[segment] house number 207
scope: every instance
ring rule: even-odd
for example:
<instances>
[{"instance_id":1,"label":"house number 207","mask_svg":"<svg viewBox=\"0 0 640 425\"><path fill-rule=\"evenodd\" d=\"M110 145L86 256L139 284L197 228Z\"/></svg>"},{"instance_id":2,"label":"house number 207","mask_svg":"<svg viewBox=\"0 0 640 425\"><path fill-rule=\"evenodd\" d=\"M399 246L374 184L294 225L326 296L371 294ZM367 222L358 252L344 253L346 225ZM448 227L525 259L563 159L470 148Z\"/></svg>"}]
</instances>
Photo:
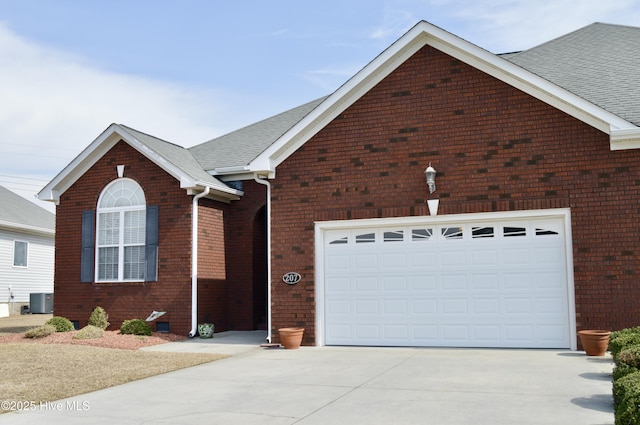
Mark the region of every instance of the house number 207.
<instances>
[{"instance_id":1,"label":"house number 207","mask_svg":"<svg viewBox=\"0 0 640 425\"><path fill-rule=\"evenodd\" d=\"M286 283L290 285L293 285L297 283L301 280L301 276L299 273L293 272L289 272L285 274L284 274L282 278L282 280Z\"/></svg>"}]
</instances>

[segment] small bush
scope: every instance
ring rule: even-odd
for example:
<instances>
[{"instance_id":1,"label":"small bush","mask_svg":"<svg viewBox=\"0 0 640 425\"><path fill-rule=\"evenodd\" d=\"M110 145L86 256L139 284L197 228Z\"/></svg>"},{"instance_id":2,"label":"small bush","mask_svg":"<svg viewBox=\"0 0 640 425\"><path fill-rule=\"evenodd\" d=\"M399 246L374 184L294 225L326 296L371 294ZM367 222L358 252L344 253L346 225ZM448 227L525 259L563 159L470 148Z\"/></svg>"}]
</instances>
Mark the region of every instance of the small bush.
<instances>
[{"instance_id":1,"label":"small bush","mask_svg":"<svg viewBox=\"0 0 640 425\"><path fill-rule=\"evenodd\" d=\"M103 329L101 330L105 330L109 325L108 319L108 315L102 307L98 306L92 312L88 321L88 324Z\"/></svg>"},{"instance_id":2,"label":"small bush","mask_svg":"<svg viewBox=\"0 0 640 425\"><path fill-rule=\"evenodd\" d=\"M635 327L633 328L628 328L617 331L612 332L609 343L608 349L611 353L614 359L621 350L627 346L636 344L640 344L640 327Z\"/></svg>"},{"instance_id":3,"label":"small bush","mask_svg":"<svg viewBox=\"0 0 640 425\"><path fill-rule=\"evenodd\" d=\"M133 319L124 321L121 327L120 331L122 334L145 335L152 335L152 330L150 326L144 321L140 319Z\"/></svg>"},{"instance_id":4,"label":"small bush","mask_svg":"<svg viewBox=\"0 0 640 425\"><path fill-rule=\"evenodd\" d=\"M640 411L639 407L640 397L640 372L636 371L625 376L615 381L613 385L613 394L615 410L615 423L620 425L625 424L640 424Z\"/></svg>"},{"instance_id":5,"label":"small bush","mask_svg":"<svg viewBox=\"0 0 640 425\"><path fill-rule=\"evenodd\" d=\"M617 365L624 365L638 369L640 369L640 344L636 344L632 345L629 345L621 349L616 356L615 360Z\"/></svg>"},{"instance_id":6,"label":"small bush","mask_svg":"<svg viewBox=\"0 0 640 425\"><path fill-rule=\"evenodd\" d=\"M73 337L73 339L93 339L102 338L104 331L102 328L92 325L88 325L78 331Z\"/></svg>"},{"instance_id":7,"label":"small bush","mask_svg":"<svg viewBox=\"0 0 640 425\"><path fill-rule=\"evenodd\" d=\"M631 373L638 372L638 369L635 368L624 364L619 364L621 365L617 365L613 368L612 377L612 378L614 382L619 379Z\"/></svg>"},{"instance_id":8,"label":"small bush","mask_svg":"<svg viewBox=\"0 0 640 425\"><path fill-rule=\"evenodd\" d=\"M67 332L75 330L73 323L69 320L63 317L54 316L45 323L53 326L56 328L56 332Z\"/></svg>"},{"instance_id":9,"label":"small bush","mask_svg":"<svg viewBox=\"0 0 640 425\"><path fill-rule=\"evenodd\" d=\"M52 325L48 324L45 324L40 326L30 329L26 331L24 336L27 338L40 338L48 336L56 332L56 328Z\"/></svg>"}]
</instances>

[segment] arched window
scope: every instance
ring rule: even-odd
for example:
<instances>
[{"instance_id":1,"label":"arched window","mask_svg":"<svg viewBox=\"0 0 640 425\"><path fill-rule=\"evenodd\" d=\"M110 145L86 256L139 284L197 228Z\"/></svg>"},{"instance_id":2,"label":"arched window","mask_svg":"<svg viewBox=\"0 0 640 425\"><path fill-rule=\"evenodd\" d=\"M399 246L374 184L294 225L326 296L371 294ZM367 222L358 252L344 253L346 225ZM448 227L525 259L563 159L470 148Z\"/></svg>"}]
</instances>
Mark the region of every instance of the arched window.
<instances>
[{"instance_id":1,"label":"arched window","mask_svg":"<svg viewBox=\"0 0 640 425\"><path fill-rule=\"evenodd\" d=\"M119 178L107 186L101 194L97 205L96 260L96 281L145 281L145 242L146 220L146 204L144 192L138 183L128 178Z\"/></svg>"}]
</instances>

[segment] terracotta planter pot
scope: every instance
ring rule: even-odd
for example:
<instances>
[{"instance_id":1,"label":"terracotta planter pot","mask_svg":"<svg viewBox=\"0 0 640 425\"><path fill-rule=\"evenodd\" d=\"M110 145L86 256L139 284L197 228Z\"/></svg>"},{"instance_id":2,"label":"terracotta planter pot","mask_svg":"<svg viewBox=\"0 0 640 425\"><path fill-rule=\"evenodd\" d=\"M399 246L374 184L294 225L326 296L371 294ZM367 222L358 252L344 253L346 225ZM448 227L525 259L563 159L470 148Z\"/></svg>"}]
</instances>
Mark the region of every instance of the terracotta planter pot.
<instances>
[{"instance_id":1,"label":"terracotta planter pot","mask_svg":"<svg viewBox=\"0 0 640 425\"><path fill-rule=\"evenodd\" d=\"M280 328L278 329L281 342L285 349L298 349L300 346L303 338L304 328Z\"/></svg>"},{"instance_id":2,"label":"terracotta planter pot","mask_svg":"<svg viewBox=\"0 0 640 425\"><path fill-rule=\"evenodd\" d=\"M608 347L611 332L604 330L582 330L578 332L583 348L588 356L604 356Z\"/></svg>"}]
</instances>

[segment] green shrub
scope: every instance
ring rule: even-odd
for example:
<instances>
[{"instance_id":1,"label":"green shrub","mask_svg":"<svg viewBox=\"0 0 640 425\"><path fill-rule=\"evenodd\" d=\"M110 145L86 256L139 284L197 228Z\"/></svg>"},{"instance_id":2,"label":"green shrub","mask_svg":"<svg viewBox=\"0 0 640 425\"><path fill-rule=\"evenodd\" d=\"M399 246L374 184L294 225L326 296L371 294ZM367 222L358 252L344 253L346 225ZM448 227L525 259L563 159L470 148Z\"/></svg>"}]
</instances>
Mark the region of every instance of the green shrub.
<instances>
[{"instance_id":1,"label":"green shrub","mask_svg":"<svg viewBox=\"0 0 640 425\"><path fill-rule=\"evenodd\" d=\"M615 425L640 424L640 411L639 407L640 401L640 372L636 371L625 376L615 381L613 385L613 394L615 410Z\"/></svg>"},{"instance_id":2,"label":"green shrub","mask_svg":"<svg viewBox=\"0 0 640 425\"><path fill-rule=\"evenodd\" d=\"M98 306L92 312L88 321L88 324L103 329L101 330L105 330L109 325L108 319L108 315L102 307Z\"/></svg>"},{"instance_id":3,"label":"green shrub","mask_svg":"<svg viewBox=\"0 0 640 425\"><path fill-rule=\"evenodd\" d=\"M635 344L626 346L619 351L616 356L615 360L617 365L624 365L632 367L640 370L640 344Z\"/></svg>"},{"instance_id":4,"label":"green shrub","mask_svg":"<svg viewBox=\"0 0 640 425\"><path fill-rule=\"evenodd\" d=\"M621 350L627 346L631 345L640 344L640 327L635 327L633 328L628 328L617 331L612 332L609 343L608 349L611 353L614 359Z\"/></svg>"},{"instance_id":5,"label":"green shrub","mask_svg":"<svg viewBox=\"0 0 640 425\"><path fill-rule=\"evenodd\" d=\"M53 326L56 328L56 332L67 332L75 330L73 323L69 320L63 317L54 316L45 323Z\"/></svg>"},{"instance_id":6,"label":"green shrub","mask_svg":"<svg viewBox=\"0 0 640 425\"><path fill-rule=\"evenodd\" d=\"M614 382L619 379L631 373L638 372L638 369L625 364L621 364L615 366L612 373L612 378Z\"/></svg>"},{"instance_id":7,"label":"green shrub","mask_svg":"<svg viewBox=\"0 0 640 425\"><path fill-rule=\"evenodd\" d=\"M104 331L102 328L92 325L88 325L78 331L73 337L73 339L93 339L102 338Z\"/></svg>"},{"instance_id":8,"label":"green shrub","mask_svg":"<svg viewBox=\"0 0 640 425\"><path fill-rule=\"evenodd\" d=\"M48 336L56 332L56 328L52 325L48 324L43 324L43 325L30 329L26 331L24 336L27 338L40 338Z\"/></svg>"},{"instance_id":9,"label":"green shrub","mask_svg":"<svg viewBox=\"0 0 640 425\"><path fill-rule=\"evenodd\" d=\"M152 335L152 330L150 326L144 321L140 319L132 319L130 320L125 320L122 325L120 331L122 334L145 335Z\"/></svg>"}]
</instances>

